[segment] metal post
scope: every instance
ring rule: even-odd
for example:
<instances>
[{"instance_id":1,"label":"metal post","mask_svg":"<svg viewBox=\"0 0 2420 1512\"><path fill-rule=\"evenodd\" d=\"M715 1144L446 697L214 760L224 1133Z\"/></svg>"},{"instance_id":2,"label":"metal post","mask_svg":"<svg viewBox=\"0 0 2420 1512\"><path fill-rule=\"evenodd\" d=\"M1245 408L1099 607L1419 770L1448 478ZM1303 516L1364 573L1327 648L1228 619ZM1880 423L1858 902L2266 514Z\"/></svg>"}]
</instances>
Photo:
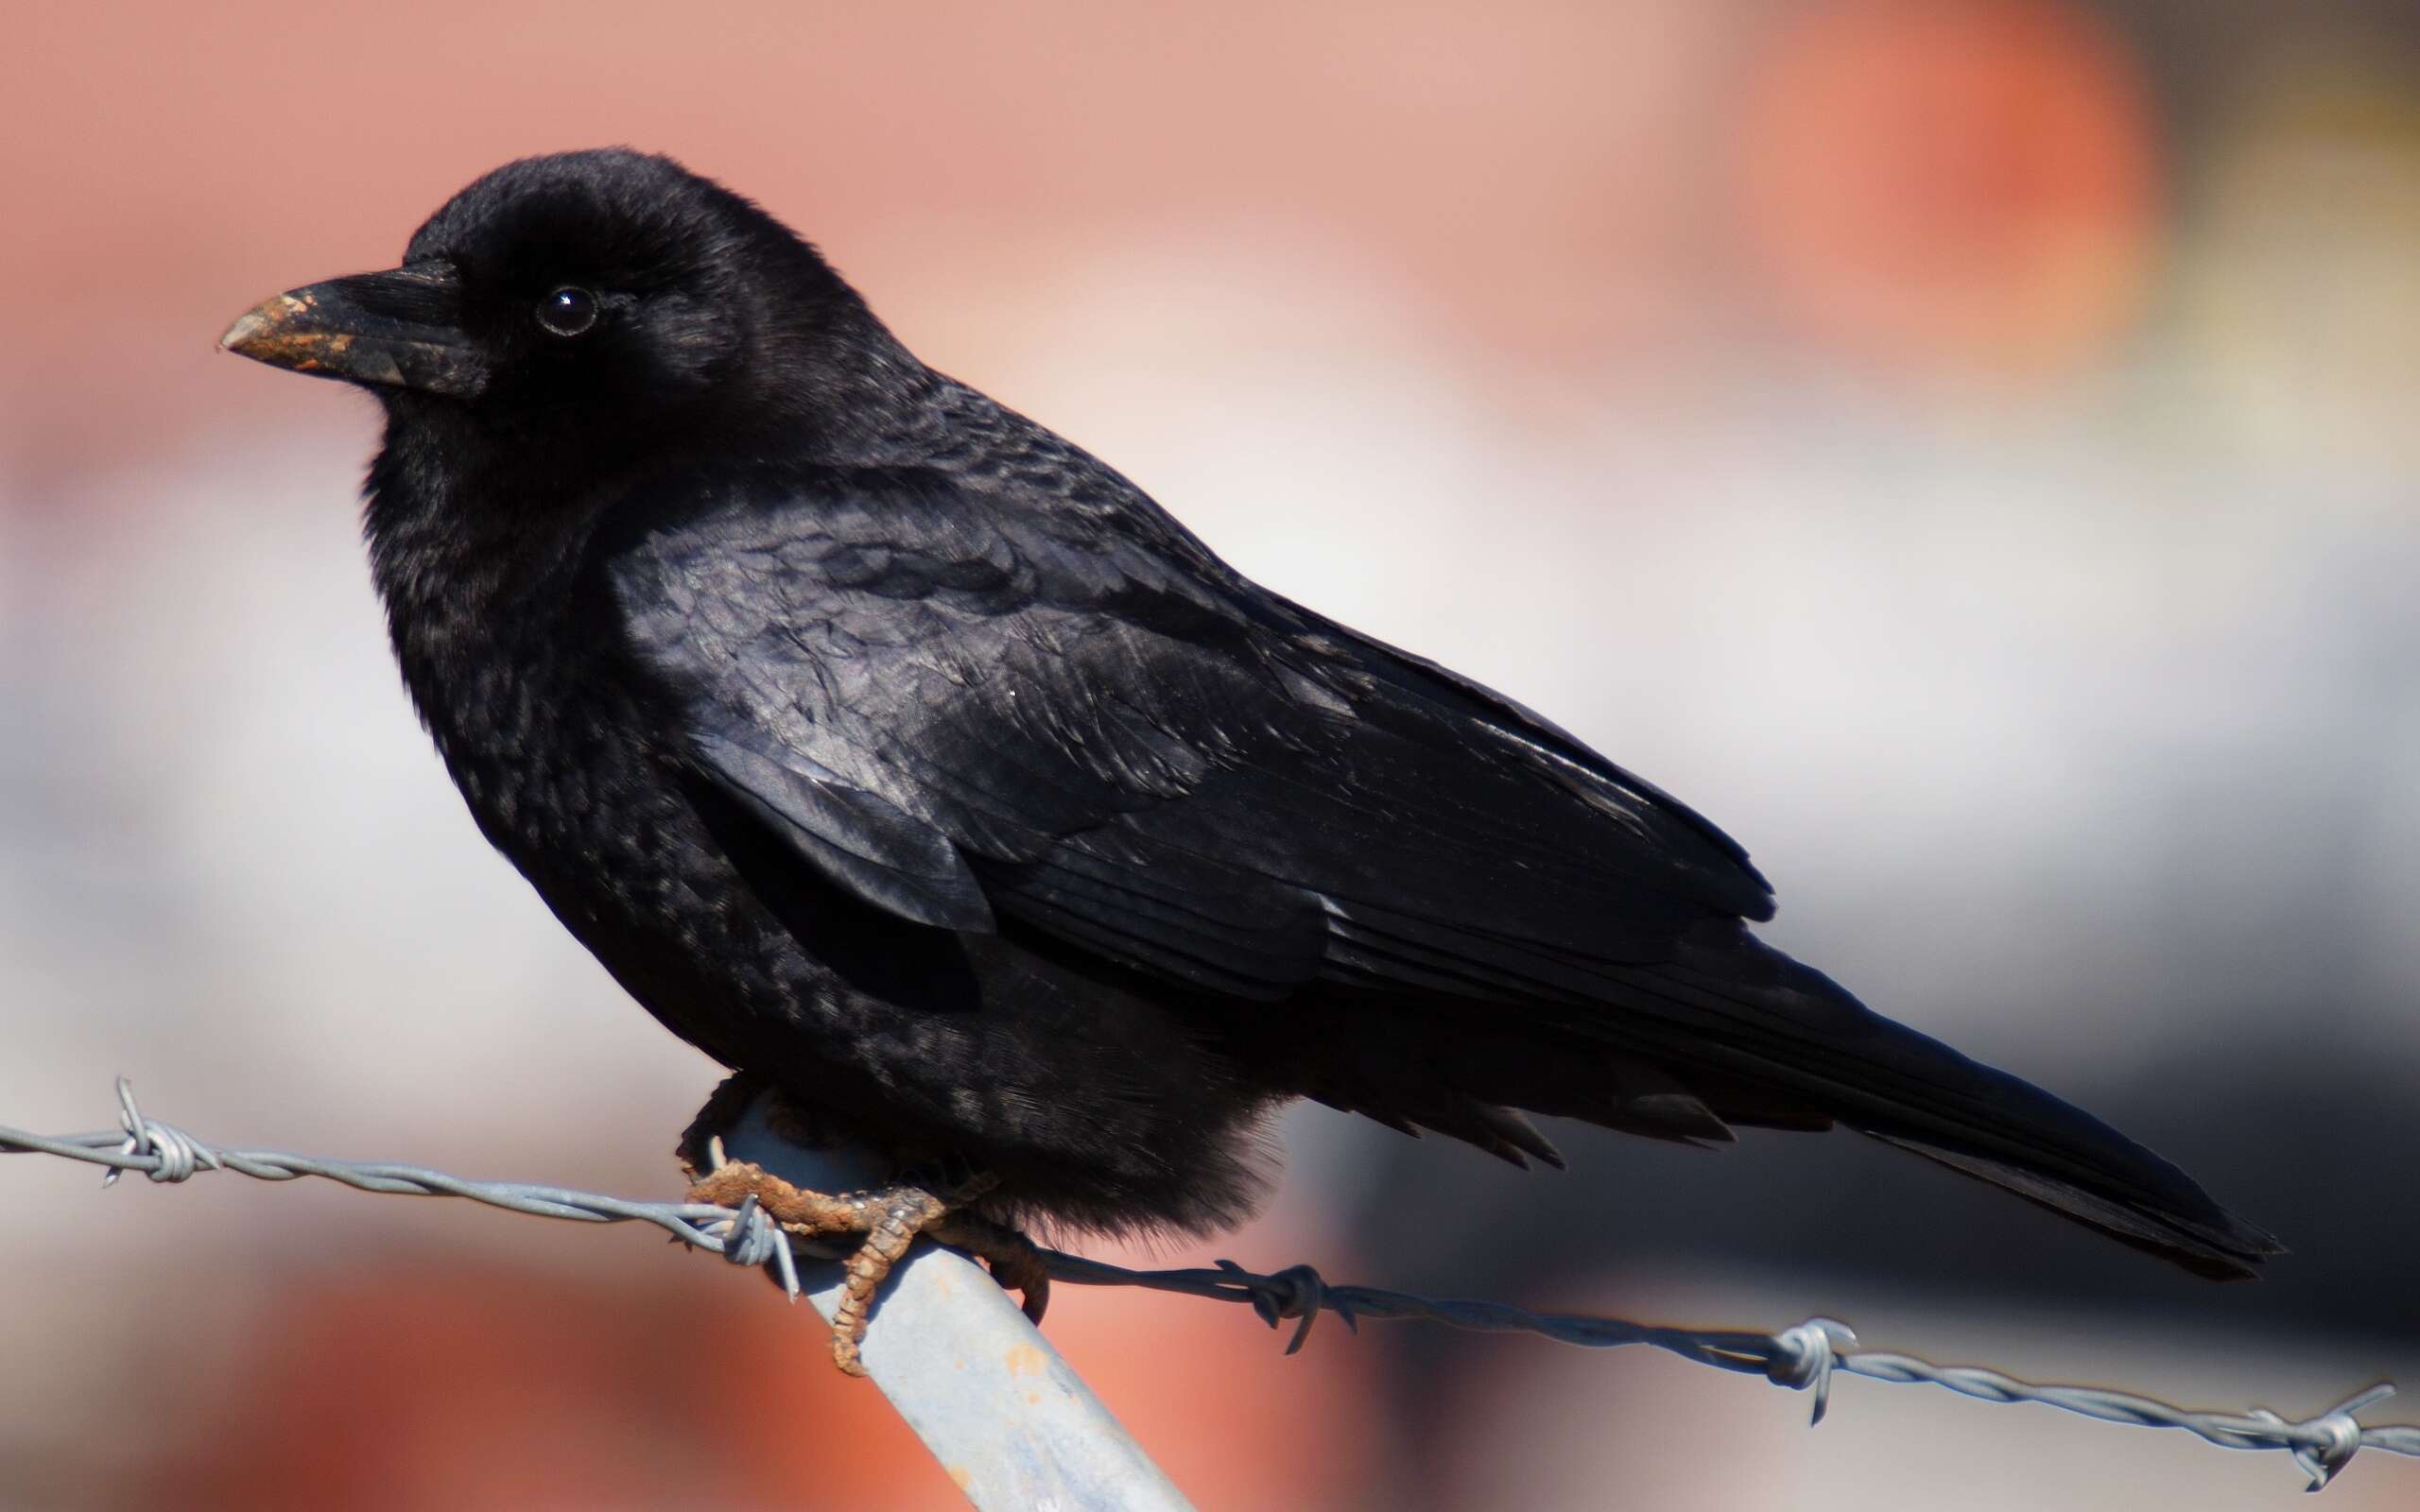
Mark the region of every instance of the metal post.
<instances>
[{"instance_id":1,"label":"metal post","mask_svg":"<svg viewBox=\"0 0 2420 1512\"><path fill-rule=\"evenodd\" d=\"M958 1252L921 1241L881 1289L861 1352L869 1376L976 1506L989 1512L1046 1508L1082 1512L1190 1512L1190 1504L983 1268ZM887 1174L854 1152L803 1149L773 1133L760 1098L722 1138L730 1159L753 1162L803 1188L836 1193L878 1185ZM811 1303L828 1321L841 1293L839 1267L801 1258L800 1279ZM821 1352L821 1335L801 1345Z\"/></svg>"}]
</instances>

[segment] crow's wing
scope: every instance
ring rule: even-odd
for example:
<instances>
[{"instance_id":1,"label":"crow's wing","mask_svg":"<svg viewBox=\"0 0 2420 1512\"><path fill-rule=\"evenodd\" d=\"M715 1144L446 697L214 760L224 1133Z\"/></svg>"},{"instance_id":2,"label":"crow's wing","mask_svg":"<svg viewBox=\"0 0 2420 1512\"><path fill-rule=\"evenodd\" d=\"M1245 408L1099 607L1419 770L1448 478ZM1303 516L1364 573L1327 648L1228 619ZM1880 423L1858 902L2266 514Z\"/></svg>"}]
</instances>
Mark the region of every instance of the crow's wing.
<instances>
[{"instance_id":1,"label":"crow's wing","mask_svg":"<svg viewBox=\"0 0 2420 1512\"><path fill-rule=\"evenodd\" d=\"M1530 1048L1509 1064L1480 1053L1409 1085L1359 1065L1332 1067L1315 1094L1402 1126L1424 1123L1513 1158L1552 1150L1501 1103L1669 1137L1724 1137L1723 1119L1817 1128L1834 1120L1952 1165L2207 1275L2242 1277L2275 1243L2225 1212L2176 1168L2059 1099L1874 1013L1822 975L1757 943L1738 922L1771 917L1771 893L1740 850L1702 818L1526 711L1455 675L1340 627L1241 580L1142 497L1097 472L1074 489L924 469L801 472L779 487L734 488L611 553L607 571L628 644L679 711L672 748L773 828L819 872L870 902L935 927L979 932L1009 917L1112 959L1211 991L1274 1000L1319 982L1520 1004Z\"/></svg>"},{"instance_id":2,"label":"crow's wing","mask_svg":"<svg viewBox=\"0 0 2420 1512\"><path fill-rule=\"evenodd\" d=\"M1138 495L1109 508L1026 508L948 472L860 469L739 489L617 551L608 569L629 644L681 708L687 755L835 883L900 916L942 928L986 930L1004 913L1121 961L1219 990L1273 999L1315 979L1415 986L1490 997L1585 995L1594 963L1662 960L1682 930L1710 918L1770 917L1770 893L1740 850L1703 819L1546 722L1469 681L1335 626L1239 579Z\"/></svg>"}]
</instances>

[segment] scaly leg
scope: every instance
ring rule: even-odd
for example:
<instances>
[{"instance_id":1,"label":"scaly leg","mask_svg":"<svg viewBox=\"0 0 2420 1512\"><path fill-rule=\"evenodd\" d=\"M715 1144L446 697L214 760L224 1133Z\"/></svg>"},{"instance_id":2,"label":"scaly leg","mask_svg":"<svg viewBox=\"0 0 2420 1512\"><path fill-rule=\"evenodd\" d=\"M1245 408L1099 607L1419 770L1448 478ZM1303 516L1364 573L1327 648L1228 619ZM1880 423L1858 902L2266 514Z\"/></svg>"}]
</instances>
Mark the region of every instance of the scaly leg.
<instances>
[{"instance_id":1,"label":"scaly leg","mask_svg":"<svg viewBox=\"0 0 2420 1512\"><path fill-rule=\"evenodd\" d=\"M810 1239L862 1233L863 1241L843 1263L844 1289L832 1319L834 1361L846 1374L865 1374L859 1352L877 1288L921 1235L961 1248L987 1261L996 1280L1022 1293L1027 1315L1039 1322L1047 1304L1048 1281L1038 1251L1022 1234L968 1208L995 1186L995 1178L980 1176L944 1195L908 1180L877 1190L831 1194L805 1191L749 1162L719 1164L691 1187L688 1201L735 1208L750 1194L788 1233Z\"/></svg>"}]
</instances>

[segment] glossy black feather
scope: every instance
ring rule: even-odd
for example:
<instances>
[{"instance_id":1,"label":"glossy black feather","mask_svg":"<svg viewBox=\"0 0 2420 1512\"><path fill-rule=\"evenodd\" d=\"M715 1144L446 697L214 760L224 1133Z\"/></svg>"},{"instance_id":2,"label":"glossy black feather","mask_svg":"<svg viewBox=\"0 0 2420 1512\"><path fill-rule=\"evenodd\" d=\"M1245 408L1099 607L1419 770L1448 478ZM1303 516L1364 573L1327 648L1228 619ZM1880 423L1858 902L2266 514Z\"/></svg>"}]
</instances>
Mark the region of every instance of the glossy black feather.
<instances>
[{"instance_id":1,"label":"glossy black feather","mask_svg":"<svg viewBox=\"0 0 2420 1512\"><path fill-rule=\"evenodd\" d=\"M1518 1109L1577 1117L1661 1139L1722 1143L1734 1125L1856 1128L1942 1160L2198 1270L2238 1275L2272 1246L2165 1162L2067 1105L1885 1019L1745 932L1773 905L1744 852L1705 820L1542 718L1444 669L1338 626L1238 576L1126 480L1066 442L910 357L808 247L745 201L660 159L596 152L516 163L464 192L413 239L413 266L450 268L488 388L470 400L393 388L368 514L374 566L407 682L479 824L623 984L668 1025L726 1061L763 1073L903 1162L950 1153L997 1172L1022 1212L1103 1228L1214 1228L1245 1212L1264 1183L1263 1115L1302 1095L1521 1161L1560 1158ZM562 283L595 290L604 315L574 343L531 335L527 302Z\"/></svg>"}]
</instances>

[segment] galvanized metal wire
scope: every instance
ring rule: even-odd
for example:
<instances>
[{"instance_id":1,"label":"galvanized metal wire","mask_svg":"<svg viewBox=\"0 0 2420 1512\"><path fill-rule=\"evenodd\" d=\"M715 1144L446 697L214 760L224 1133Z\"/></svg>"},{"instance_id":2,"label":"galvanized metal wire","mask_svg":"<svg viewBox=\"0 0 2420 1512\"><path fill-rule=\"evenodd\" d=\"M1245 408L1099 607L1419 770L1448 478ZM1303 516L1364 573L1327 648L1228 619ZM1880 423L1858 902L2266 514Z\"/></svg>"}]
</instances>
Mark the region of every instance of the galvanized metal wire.
<instances>
[{"instance_id":1,"label":"galvanized metal wire","mask_svg":"<svg viewBox=\"0 0 2420 1512\"><path fill-rule=\"evenodd\" d=\"M1316 1318L1329 1312L1356 1331L1361 1319L1421 1319L1474 1331L1528 1333L1590 1349L1644 1344L1699 1363L1813 1393L1812 1422L1825 1417L1832 1379L1842 1373L1892 1383L1935 1385L1976 1400L2037 1403L2110 1424L2181 1430L2222 1449L2286 1452L2309 1477L2308 1491L2322 1490L2363 1448L2420 1458L2420 1425L2362 1425L2357 1414L2394 1394L2392 1383L2376 1383L2309 1418L2291 1418L2264 1407L2232 1412L2189 1409L2140 1395L2093 1386L2031 1383L1980 1366L1943 1366L1905 1354L1858 1349L1850 1328L1821 1316L1774 1332L1660 1327L1607 1317L1537 1313L1489 1301L1430 1298L1378 1288L1328 1283L1308 1265L1261 1275L1226 1260L1210 1268L1138 1271L1046 1249L1043 1256L1053 1280L1083 1285L1130 1285L1247 1305L1271 1328L1295 1320L1286 1352L1300 1350ZM652 1224L683 1243L748 1267L768 1266L794 1299L801 1289L791 1244L752 1197L739 1208L632 1199L524 1182L470 1180L408 1163L354 1161L214 1145L141 1112L128 1080L117 1079L118 1129L50 1137L0 1125L0 1152L45 1154L106 1166L105 1186L130 1170L164 1184L219 1169L275 1182L314 1176L379 1194L457 1196L514 1211L579 1222Z\"/></svg>"}]
</instances>

